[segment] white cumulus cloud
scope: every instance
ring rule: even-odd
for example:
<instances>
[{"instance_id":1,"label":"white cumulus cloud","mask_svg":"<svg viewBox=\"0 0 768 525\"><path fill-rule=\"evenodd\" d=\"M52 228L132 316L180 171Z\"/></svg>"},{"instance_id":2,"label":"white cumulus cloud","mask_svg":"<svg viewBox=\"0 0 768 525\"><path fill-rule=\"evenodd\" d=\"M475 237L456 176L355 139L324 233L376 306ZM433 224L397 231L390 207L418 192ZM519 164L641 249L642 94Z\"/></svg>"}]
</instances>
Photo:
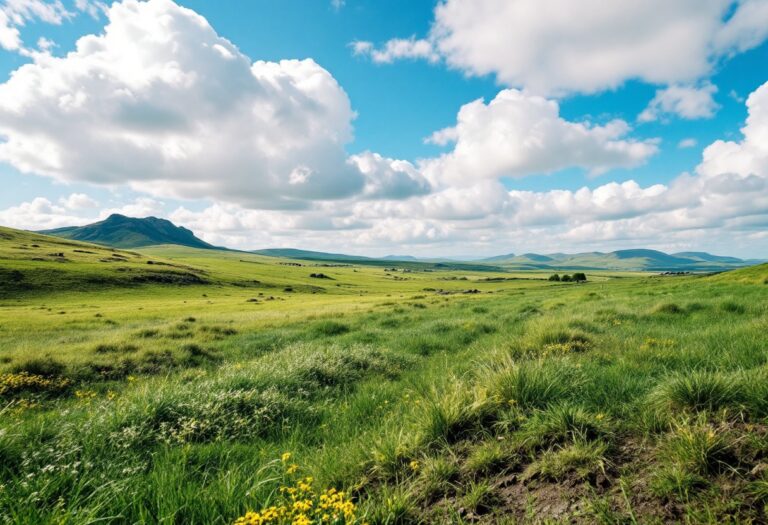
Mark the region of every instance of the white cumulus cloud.
<instances>
[{"instance_id":1,"label":"white cumulus cloud","mask_svg":"<svg viewBox=\"0 0 768 525\"><path fill-rule=\"evenodd\" d=\"M489 104L480 99L465 105L459 110L456 127L441 130L431 137L432 143L445 144L455 140L454 150L436 159L425 161L423 167L430 180L449 181L454 184L467 184L478 180L505 177L520 177L534 173L549 173L576 166L597 174L615 167L633 167L642 163L659 150L655 140L642 141L626 138L630 128L623 120L615 120L603 125L567 121L560 116L557 102L514 89L502 90Z\"/></svg>"},{"instance_id":2,"label":"white cumulus cloud","mask_svg":"<svg viewBox=\"0 0 768 525\"><path fill-rule=\"evenodd\" d=\"M686 86L676 85L658 90L649 104L638 117L639 122L650 122L668 115L675 115L688 120L712 117L719 107L712 96L717 92L717 87L710 83L706 83L701 86Z\"/></svg>"},{"instance_id":3,"label":"white cumulus cloud","mask_svg":"<svg viewBox=\"0 0 768 525\"><path fill-rule=\"evenodd\" d=\"M436 5L432 29L424 39L413 38L405 41L419 44L423 50L419 55L434 61L436 56L444 58L448 65L473 75L493 74L507 86L524 87L540 94L591 93L616 87L629 79L638 79L655 84L689 83L708 76L719 59L758 46L768 35L768 4L763 0L613 0L608 2L601 0L443 0ZM402 46L403 39L396 38L379 47L370 44L364 52L376 60L386 63L400 57L389 48ZM402 53L402 58L414 58L414 54Z\"/></svg>"},{"instance_id":4,"label":"white cumulus cloud","mask_svg":"<svg viewBox=\"0 0 768 525\"><path fill-rule=\"evenodd\" d=\"M75 51L61 58L46 56L20 68L0 88L0 158L22 171L50 176L63 181L83 181L99 184L128 184L135 189L168 196L221 199L255 207L302 207L306 200L339 198L362 191L366 178L348 161L343 147L351 140L353 112L348 97L332 76L312 60L252 61L227 40L219 37L203 17L168 0L126 1L112 5L104 34L81 37ZM290 176L298 170L304 174L299 178Z\"/></svg>"}]
</instances>

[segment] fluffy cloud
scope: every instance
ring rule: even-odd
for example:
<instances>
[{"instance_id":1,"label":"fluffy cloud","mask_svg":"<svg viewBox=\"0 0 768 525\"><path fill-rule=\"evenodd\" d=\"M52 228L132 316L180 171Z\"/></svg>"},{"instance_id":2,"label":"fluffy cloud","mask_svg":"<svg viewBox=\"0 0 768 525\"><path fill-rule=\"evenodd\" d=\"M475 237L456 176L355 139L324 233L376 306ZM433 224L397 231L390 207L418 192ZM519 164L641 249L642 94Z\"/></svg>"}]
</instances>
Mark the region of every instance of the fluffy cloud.
<instances>
[{"instance_id":1,"label":"fluffy cloud","mask_svg":"<svg viewBox=\"0 0 768 525\"><path fill-rule=\"evenodd\" d=\"M29 202L25 202L0 211L0 224L13 228L37 230L58 228L66 226L81 225L90 222L88 218L68 210L66 206L56 205L46 198L38 197Z\"/></svg>"},{"instance_id":2,"label":"fluffy cloud","mask_svg":"<svg viewBox=\"0 0 768 525\"><path fill-rule=\"evenodd\" d=\"M362 191L367 180L347 159L343 146L351 140L354 115L347 96L331 75L310 59L274 62L252 61L228 41L218 36L203 17L168 0L128 1L111 6L104 34L81 37L74 52L60 58L45 56L18 69L0 89L0 157L22 171L46 175L64 181L83 181L100 184L129 184L132 188L164 195L193 198L215 198L254 207L303 207L306 200L340 198Z\"/></svg>"},{"instance_id":3,"label":"fluffy cloud","mask_svg":"<svg viewBox=\"0 0 768 525\"><path fill-rule=\"evenodd\" d=\"M60 0L49 1L39 0L5 0L0 7L0 47L10 51L19 51L29 55L29 50L24 49L19 29L31 21L39 21L59 26L65 20L70 18L74 15L67 10Z\"/></svg>"},{"instance_id":4,"label":"fluffy cloud","mask_svg":"<svg viewBox=\"0 0 768 525\"><path fill-rule=\"evenodd\" d=\"M87 195L82 193L73 193L67 197L59 199L60 204L70 210L94 209L98 207L99 203Z\"/></svg>"},{"instance_id":5,"label":"fluffy cloud","mask_svg":"<svg viewBox=\"0 0 768 525\"><path fill-rule=\"evenodd\" d=\"M695 147L698 143L696 139L694 138L686 138L679 141L678 146L679 149L686 149Z\"/></svg>"},{"instance_id":6,"label":"fluffy cloud","mask_svg":"<svg viewBox=\"0 0 768 525\"><path fill-rule=\"evenodd\" d=\"M406 161L382 157L381 155L369 152L351 156L350 160L366 178L366 185L362 196L371 199L401 199L416 195L429 193L431 188L429 183L413 164Z\"/></svg>"},{"instance_id":7,"label":"fluffy cloud","mask_svg":"<svg viewBox=\"0 0 768 525\"><path fill-rule=\"evenodd\" d=\"M456 126L436 132L429 140L439 144L455 141L455 146L450 153L424 163L424 170L431 180L449 181L455 184L467 184L478 180L504 177L519 177L534 173L549 173L569 167L577 166L597 174L613 167L630 167L638 165L657 152L656 142L651 140L639 141L626 138L629 128L625 121L615 120L601 126L567 121L560 117L558 103L514 89L502 90L488 105L480 99L465 105L459 111Z\"/></svg>"},{"instance_id":8,"label":"fluffy cloud","mask_svg":"<svg viewBox=\"0 0 768 525\"><path fill-rule=\"evenodd\" d=\"M713 116L719 107L712 96L717 92L717 87L710 83L706 83L701 86L683 86L677 85L658 90L646 109L638 116L638 120L642 122L654 121L665 115L676 115L685 119L692 119L709 118Z\"/></svg>"},{"instance_id":9,"label":"fluffy cloud","mask_svg":"<svg viewBox=\"0 0 768 525\"><path fill-rule=\"evenodd\" d=\"M354 55L368 55L375 63L391 63L397 60L408 59L423 59L433 63L439 60L440 56L435 49L431 41L424 39L418 39L412 37L408 39L403 39L397 38L389 40L381 49L376 49L372 42L364 41L356 41L351 44Z\"/></svg>"},{"instance_id":10,"label":"fluffy cloud","mask_svg":"<svg viewBox=\"0 0 768 525\"><path fill-rule=\"evenodd\" d=\"M474 75L494 74L505 85L527 88L541 94L590 93L619 86L626 80L635 78L655 84L673 84L690 82L707 76L719 58L747 50L760 44L768 35L768 8L764 0L648 0L641 2L633 0L586 0L579 2L568 0L442 0L435 9L435 17L430 33L421 46L428 57L435 53L444 58L448 65ZM379 49L370 45L366 52L372 56L398 57L387 52L390 42Z\"/></svg>"},{"instance_id":11,"label":"fluffy cloud","mask_svg":"<svg viewBox=\"0 0 768 525\"><path fill-rule=\"evenodd\" d=\"M702 163L697 167L697 173L704 177L712 178L722 174L733 174L742 177L758 176L764 178L768 178L768 81L749 96L746 102L748 115L745 126L742 128L743 140L739 142L718 140L704 150Z\"/></svg>"}]
</instances>

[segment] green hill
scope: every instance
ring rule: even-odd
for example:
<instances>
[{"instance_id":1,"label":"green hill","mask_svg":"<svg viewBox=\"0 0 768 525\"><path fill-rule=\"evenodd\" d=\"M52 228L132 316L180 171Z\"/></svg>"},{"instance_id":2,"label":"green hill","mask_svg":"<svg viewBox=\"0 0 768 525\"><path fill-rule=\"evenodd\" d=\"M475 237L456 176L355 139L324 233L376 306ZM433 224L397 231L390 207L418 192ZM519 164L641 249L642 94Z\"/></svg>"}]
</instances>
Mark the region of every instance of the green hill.
<instances>
[{"instance_id":1,"label":"green hill","mask_svg":"<svg viewBox=\"0 0 768 525\"><path fill-rule=\"evenodd\" d=\"M712 277L713 280L720 281L736 282L754 284L768 284L768 263L765 263L757 265L743 268L722 273Z\"/></svg>"},{"instance_id":2,"label":"green hill","mask_svg":"<svg viewBox=\"0 0 768 525\"><path fill-rule=\"evenodd\" d=\"M50 291L82 291L115 287L128 287L146 284L201 284L206 282L205 272L193 267L172 262L163 258L153 258L131 251L121 250L29 232L0 227L0 297L12 297Z\"/></svg>"},{"instance_id":3,"label":"green hill","mask_svg":"<svg viewBox=\"0 0 768 525\"><path fill-rule=\"evenodd\" d=\"M117 214L113 214L103 221L80 227L68 227L38 232L45 234L120 248L134 248L153 245L174 244L205 249L215 249L217 248L196 237L192 231L175 225L170 221L153 217L141 218L132 218Z\"/></svg>"}]
</instances>

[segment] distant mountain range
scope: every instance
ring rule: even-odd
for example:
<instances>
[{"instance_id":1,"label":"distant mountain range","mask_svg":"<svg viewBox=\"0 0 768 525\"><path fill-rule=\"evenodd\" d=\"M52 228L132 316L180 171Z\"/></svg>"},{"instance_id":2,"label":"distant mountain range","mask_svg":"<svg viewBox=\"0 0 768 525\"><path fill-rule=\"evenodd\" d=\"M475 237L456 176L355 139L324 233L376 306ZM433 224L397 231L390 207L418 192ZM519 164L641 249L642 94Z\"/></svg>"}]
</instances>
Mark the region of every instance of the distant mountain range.
<instances>
[{"instance_id":1,"label":"distant mountain range","mask_svg":"<svg viewBox=\"0 0 768 525\"><path fill-rule=\"evenodd\" d=\"M119 248L135 248L153 245L172 244L204 249L215 249L217 248L196 237L192 231L175 225L170 221L153 217L141 218L132 218L118 214L114 214L102 221L79 227L70 227L41 231L40 233Z\"/></svg>"},{"instance_id":2,"label":"distant mountain range","mask_svg":"<svg viewBox=\"0 0 768 525\"><path fill-rule=\"evenodd\" d=\"M765 261L755 260L744 260L734 257L713 255L705 252L682 252L670 254L650 249L632 249L609 252L591 252L571 254L559 253L542 254L528 253L517 255L511 253L471 261L467 260L458 261L447 258L419 258L408 255L390 255L378 258L287 248L270 248L251 252L265 256L318 261L375 265L385 265L395 263L409 267L418 265L438 269L477 270L598 270L602 269L632 271L719 271L757 264ZM135 248L154 245L171 244L204 249L220 249L196 237L192 231L175 225L170 221L153 217L143 218L132 218L114 213L104 221L80 227L70 227L44 231L40 233L120 248Z\"/></svg>"},{"instance_id":3,"label":"distant mountain range","mask_svg":"<svg viewBox=\"0 0 768 525\"><path fill-rule=\"evenodd\" d=\"M530 253L519 255L510 254L482 259L481 261L504 266L529 267L533 268L602 269L660 271L690 271L721 270L757 264L764 261L756 260L743 260L735 257L719 256L703 252L682 252L671 254L649 249L628 249L611 252L590 252L573 254L555 253L542 255Z\"/></svg>"}]
</instances>

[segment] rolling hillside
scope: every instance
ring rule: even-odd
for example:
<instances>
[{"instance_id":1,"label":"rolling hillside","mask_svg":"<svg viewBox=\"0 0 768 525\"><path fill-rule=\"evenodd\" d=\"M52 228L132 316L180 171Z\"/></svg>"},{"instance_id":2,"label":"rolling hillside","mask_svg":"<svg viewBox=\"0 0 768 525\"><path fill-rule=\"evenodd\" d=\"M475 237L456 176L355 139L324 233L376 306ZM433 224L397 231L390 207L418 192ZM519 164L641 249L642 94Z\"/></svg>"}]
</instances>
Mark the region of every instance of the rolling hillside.
<instances>
[{"instance_id":1,"label":"rolling hillside","mask_svg":"<svg viewBox=\"0 0 768 525\"><path fill-rule=\"evenodd\" d=\"M733 282L753 284L764 284L768 285L768 263L765 263L723 273L712 277L712 280L726 282Z\"/></svg>"},{"instance_id":2,"label":"rolling hillside","mask_svg":"<svg viewBox=\"0 0 768 525\"><path fill-rule=\"evenodd\" d=\"M171 284L178 285L201 284L206 282L205 272L191 266L175 263L163 258L150 257L136 252L103 247L99 245L67 240L40 234L0 227L0 297L12 297L54 291L66 291L71 290L80 292L115 287L132 287L144 284Z\"/></svg>"}]
</instances>

